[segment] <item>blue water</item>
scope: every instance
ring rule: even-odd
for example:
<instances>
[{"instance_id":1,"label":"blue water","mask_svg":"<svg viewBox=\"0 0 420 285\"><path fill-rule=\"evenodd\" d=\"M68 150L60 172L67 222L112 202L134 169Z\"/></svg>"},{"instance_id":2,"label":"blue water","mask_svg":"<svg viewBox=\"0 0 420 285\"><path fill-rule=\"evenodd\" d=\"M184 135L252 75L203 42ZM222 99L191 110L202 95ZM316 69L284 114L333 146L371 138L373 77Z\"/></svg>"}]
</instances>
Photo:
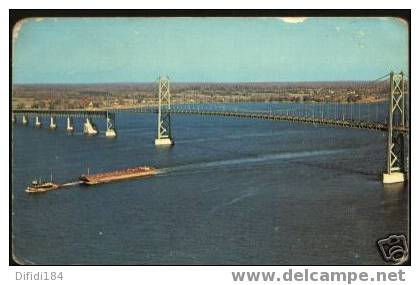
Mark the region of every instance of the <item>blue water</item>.
<instances>
[{"instance_id":1,"label":"blue water","mask_svg":"<svg viewBox=\"0 0 420 285\"><path fill-rule=\"evenodd\" d=\"M32 125L24 126L19 122L13 125L13 245L16 261L28 264L286 264L384 264L375 242L391 234L408 232L408 189L404 184L385 188L380 180L385 164L386 134L376 131L340 128L285 122L217 117L173 115L172 119L175 144L172 148L156 148L153 143L156 133L156 114L119 113L116 118L118 137L113 139L106 138L103 133L93 137L82 135L82 119L75 119L76 133L66 134L64 120L58 120L58 130L38 129ZM140 165L151 165L160 169L160 173L154 177L93 186L76 185L45 193L29 194L24 192L25 186L38 176L48 180L52 169L54 180L62 183L76 181L78 176L89 169L91 173L124 168ZM266 104L237 104L237 108L269 110ZM301 108L297 104L267 104L273 109ZM105 130L105 122L96 118L99 129Z\"/></svg>"}]
</instances>

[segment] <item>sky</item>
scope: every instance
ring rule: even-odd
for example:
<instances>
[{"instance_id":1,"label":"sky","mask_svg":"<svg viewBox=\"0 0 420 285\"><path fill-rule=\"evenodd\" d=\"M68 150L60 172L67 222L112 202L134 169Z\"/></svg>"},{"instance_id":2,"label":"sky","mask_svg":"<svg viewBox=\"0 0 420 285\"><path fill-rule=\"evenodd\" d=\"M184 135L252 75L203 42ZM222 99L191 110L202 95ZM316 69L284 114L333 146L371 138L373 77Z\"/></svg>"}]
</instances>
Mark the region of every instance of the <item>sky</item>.
<instances>
[{"instance_id":1,"label":"sky","mask_svg":"<svg viewBox=\"0 0 420 285\"><path fill-rule=\"evenodd\" d=\"M13 83L100 83L123 82L151 82L161 75L166 75L176 82L271 82L373 80L391 71L408 71L408 27L401 19L393 18L265 18L28 18L16 24L13 31L13 56L12 63Z\"/></svg>"}]
</instances>

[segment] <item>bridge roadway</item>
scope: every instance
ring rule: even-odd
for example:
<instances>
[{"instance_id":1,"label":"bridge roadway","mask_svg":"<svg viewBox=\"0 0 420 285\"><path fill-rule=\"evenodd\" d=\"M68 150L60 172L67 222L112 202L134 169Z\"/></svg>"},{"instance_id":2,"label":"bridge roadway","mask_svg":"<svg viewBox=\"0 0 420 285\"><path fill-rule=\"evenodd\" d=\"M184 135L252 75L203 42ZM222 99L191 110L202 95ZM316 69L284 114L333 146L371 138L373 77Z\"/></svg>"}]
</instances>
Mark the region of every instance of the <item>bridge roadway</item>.
<instances>
[{"instance_id":1,"label":"bridge roadway","mask_svg":"<svg viewBox=\"0 0 420 285\"><path fill-rule=\"evenodd\" d=\"M61 117L69 117L67 116L76 117L97 117L106 118L107 116L107 112L109 117L113 117L114 115L112 111L102 110L90 110L80 109L60 110L38 109L16 109L11 111L13 114L36 115L52 116Z\"/></svg>"},{"instance_id":2,"label":"bridge roadway","mask_svg":"<svg viewBox=\"0 0 420 285\"><path fill-rule=\"evenodd\" d=\"M171 113L180 114L214 116L219 116L243 118L258 119L271 120L286 121L308 123L319 125L325 125L350 128L367 129L382 131L387 132L388 130L388 125L386 124L375 122L370 122L350 120L340 120L325 118L309 117L288 115L284 115L268 112L238 111L221 111L209 110L187 109L175 109L170 110ZM115 109L109 111L116 112L127 112L150 113L158 113L158 108L141 108L139 109ZM403 133L408 133L409 129L406 127L393 126L393 130Z\"/></svg>"},{"instance_id":3,"label":"bridge roadway","mask_svg":"<svg viewBox=\"0 0 420 285\"><path fill-rule=\"evenodd\" d=\"M171 113L177 114L194 115L217 116L244 118L297 122L314 124L319 125L325 125L350 128L367 129L382 131L387 132L388 128L387 124L375 122L370 122L350 120L339 120L327 118L309 117L301 116L285 115L268 112L244 111L226 111L210 110L188 109L179 109L175 108L170 110ZM106 117L108 112L108 117L114 117L115 113L125 112L144 113L157 113L158 109L154 107L147 108L120 109L98 110L59 110L29 109L13 110L12 113L15 114L58 116L65 117L69 116L76 117ZM393 130L403 133L408 133L409 129L405 127L394 126Z\"/></svg>"}]
</instances>

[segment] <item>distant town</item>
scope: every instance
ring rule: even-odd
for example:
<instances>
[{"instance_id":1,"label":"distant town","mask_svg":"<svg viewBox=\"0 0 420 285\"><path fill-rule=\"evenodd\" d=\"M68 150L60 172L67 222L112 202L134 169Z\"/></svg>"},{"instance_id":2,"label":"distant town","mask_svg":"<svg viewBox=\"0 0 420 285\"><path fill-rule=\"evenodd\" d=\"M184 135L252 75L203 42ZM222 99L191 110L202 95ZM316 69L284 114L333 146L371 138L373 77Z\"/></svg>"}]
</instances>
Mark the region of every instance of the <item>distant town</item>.
<instances>
[{"instance_id":1,"label":"distant town","mask_svg":"<svg viewBox=\"0 0 420 285\"><path fill-rule=\"evenodd\" d=\"M388 100L389 89L387 82L373 85L368 82L305 82L301 83L171 83L171 92L172 104L186 104L244 102L325 102L348 103L371 103ZM115 83L111 84L17 84L12 87L12 109L103 109L110 108L115 109L134 108L157 105L156 85L152 83Z\"/></svg>"}]
</instances>

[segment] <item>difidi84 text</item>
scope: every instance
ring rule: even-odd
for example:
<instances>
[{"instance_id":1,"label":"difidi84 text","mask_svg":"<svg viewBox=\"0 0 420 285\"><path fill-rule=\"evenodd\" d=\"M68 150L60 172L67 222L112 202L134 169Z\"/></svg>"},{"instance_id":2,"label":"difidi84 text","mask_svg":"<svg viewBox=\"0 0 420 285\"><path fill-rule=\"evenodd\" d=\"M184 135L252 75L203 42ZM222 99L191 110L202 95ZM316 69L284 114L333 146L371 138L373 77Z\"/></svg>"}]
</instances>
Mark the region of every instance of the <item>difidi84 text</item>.
<instances>
[{"instance_id":1,"label":"difidi84 text","mask_svg":"<svg viewBox=\"0 0 420 285\"><path fill-rule=\"evenodd\" d=\"M15 280L20 281L31 281L35 280L46 281L59 281L63 280L63 272L57 272L53 271L49 272L48 271L38 272L33 272L27 271L25 272L16 272L15 279Z\"/></svg>"}]
</instances>

